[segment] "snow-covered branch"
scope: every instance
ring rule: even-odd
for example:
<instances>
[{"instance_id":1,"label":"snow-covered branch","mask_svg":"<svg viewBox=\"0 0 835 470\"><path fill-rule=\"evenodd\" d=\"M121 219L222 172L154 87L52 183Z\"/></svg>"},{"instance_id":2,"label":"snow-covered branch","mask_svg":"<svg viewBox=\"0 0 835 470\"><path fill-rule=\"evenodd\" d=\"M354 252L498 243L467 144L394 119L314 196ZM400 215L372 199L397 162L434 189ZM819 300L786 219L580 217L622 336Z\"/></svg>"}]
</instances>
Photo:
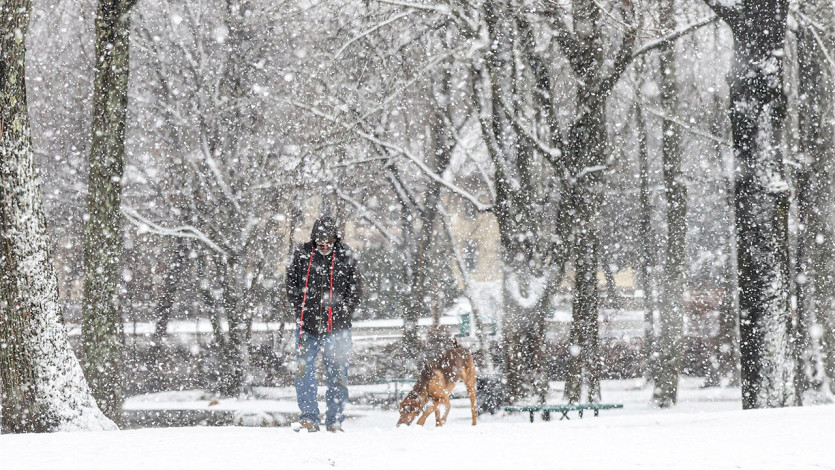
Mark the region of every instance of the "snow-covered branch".
<instances>
[{"instance_id":1,"label":"snow-covered branch","mask_svg":"<svg viewBox=\"0 0 835 470\"><path fill-rule=\"evenodd\" d=\"M294 103L294 105L298 107L306 110L317 116L336 124L364 139L375 144L390 150L405 157L421 170L426 176L444 186L451 191L470 202L480 212L492 211L492 205L482 203L476 196L446 180L442 177L430 169L425 163L401 146L388 142L382 140L372 135L362 131L350 125L335 117L301 103Z\"/></svg>"},{"instance_id":2,"label":"snow-covered branch","mask_svg":"<svg viewBox=\"0 0 835 470\"><path fill-rule=\"evenodd\" d=\"M734 23L738 20L739 14L737 0L703 0L717 15L730 24Z\"/></svg>"},{"instance_id":3,"label":"snow-covered branch","mask_svg":"<svg viewBox=\"0 0 835 470\"><path fill-rule=\"evenodd\" d=\"M802 26L805 26L812 34L825 59L829 64L831 68L835 71L835 61L826 44L818 31L823 28L815 21L807 15L801 12L797 12L798 16L800 17Z\"/></svg>"},{"instance_id":4,"label":"snow-covered branch","mask_svg":"<svg viewBox=\"0 0 835 470\"><path fill-rule=\"evenodd\" d=\"M502 99L502 107L516 132L535 146L539 151L543 153L552 165L565 171L564 163L562 160L563 152L558 148L554 148L543 142L531 131L528 128L525 124L521 122L516 114L510 111L509 105Z\"/></svg>"},{"instance_id":5,"label":"snow-covered branch","mask_svg":"<svg viewBox=\"0 0 835 470\"><path fill-rule=\"evenodd\" d=\"M396 236L390 233L381 223L371 216L370 212L359 202L352 198L340 189L336 189L336 194L342 199L354 206L359 212L360 216L370 223L391 243L397 245L401 245L401 240Z\"/></svg>"},{"instance_id":6,"label":"snow-covered branch","mask_svg":"<svg viewBox=\"0 0 835 470\"><path fill-rule=\"evenodd\" d=\"M208 145L207 136L203 133L201 136L201 146L203 158L206 165L214 177L216 182L225 196L239 214L243 213L239 203L232 192L212 155L212 153Z\"/></svg>"},{"instance_id":7,"label":"snow-covered branch","mask_svg":"<svg viewBox=\"0 0 835 470\"><path fill-rule=\"evenodd\" d=\"M346 43L333 55L333 60L339 57L345 49L355 42L392 23L400 19L407 17L412 14L412 11L406 11L380 23L359 34L351 39Z\"/></svg>"},{"instance_id":8,"label":"snow-covered branch","mask_svg":"<svg viewBox=\"0 0 835 470\"><path fill-rule=\"evenodd\" d=\"M390 5L403 7L411 9L418 10L432 11L446 15L450 15L450 10L448 6L444 5L430 5L407 2L400 1L394 0L377 0L378 3L386 4Z\"/></svg>"},{"instance_id":9,"label":"snow-covered branch","mask_svg":"<svg viewBox=\"0 0 835 470\"><path fill-rule=\"evenodd\" d=\"M713 141L727 147L732 147L732 142L702 130L690 125L678 118L670 116L662 111L643 105L643 109L649 113L655 116L674 123L684 130L690 133Z\"/></svg>"},{"instance_id":10,"label":"snow-covered branch","mask_svg":"<svg viewBox=\"0 0 835 470\"><path fill-rule=\"evenodd\" d=\"M122 204L121 211L126 219L136 226L141 230L163 236L171 236L196 239L223 256L227 256L227 252L217 244L210 239L207 235L195 227L189 226L182 226L171 228L164 227L139 214L136 210Z\"/></svg>"},{"instance_id":11,"label":"snow-covered branch","mask_svg":"<svg viewBox=\"0 0 835 470\"><path fill-rule=\"evenodd\" d=\"M715 14L697 21L690 24L685 25L678 29L663 37L649 41L633 52L630 60L633 60L649 52L667 45L687 34L695 30L718 21L721 18Z\"/></svg>"}]
</instances>

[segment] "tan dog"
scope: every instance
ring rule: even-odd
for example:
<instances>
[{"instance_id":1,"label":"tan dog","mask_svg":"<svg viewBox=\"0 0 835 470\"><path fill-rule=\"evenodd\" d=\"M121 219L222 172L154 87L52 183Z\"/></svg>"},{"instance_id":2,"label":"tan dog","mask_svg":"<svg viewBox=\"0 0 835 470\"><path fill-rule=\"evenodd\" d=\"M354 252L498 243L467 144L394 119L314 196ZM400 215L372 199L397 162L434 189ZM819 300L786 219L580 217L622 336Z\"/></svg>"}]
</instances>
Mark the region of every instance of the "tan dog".
<instances>
[{"instance_id":1,"label":"tan dog","mask_svg":"<svg viewBox=\"0 0 835 470\"><path fill-rule=\"evenodd\" d=\"M444 352L441 356L425 364L413 389L403 400L399 406L400 418L397 425L403 424L410 425L417 415L423 412L422 416L418 419L417 424L423 425L430 414L434 411L436 419L436 426L441 426L445 423L450 410L450 394L455 385L456 381L461 380L465 383L471 403L472 413L472 424L476 426L477 418L476 395L476 371L472 355L453 339L453 347ZM440 410L444 408L442 416Z\"/></svg>"}]
</instances>

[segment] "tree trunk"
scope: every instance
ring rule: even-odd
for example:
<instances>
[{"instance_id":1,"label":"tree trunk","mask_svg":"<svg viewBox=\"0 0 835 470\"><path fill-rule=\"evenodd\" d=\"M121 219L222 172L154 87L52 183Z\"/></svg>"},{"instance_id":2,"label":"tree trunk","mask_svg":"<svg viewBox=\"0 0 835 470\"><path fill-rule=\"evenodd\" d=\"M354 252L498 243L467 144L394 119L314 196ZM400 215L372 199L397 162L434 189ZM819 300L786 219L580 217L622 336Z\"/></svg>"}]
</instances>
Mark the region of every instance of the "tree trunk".
<instances>
[{"instance_id":1,"label":"tree trunk","mask_svg":"<svg viewBox=\"0 0 835 470\"><path fill-rule=\"evenodd\" d=\"M0 238L0 385L2 389L2 416L0 426L3 432L39 432L63 430L92 430L116 429L115 424L102 414L91 395L80 366L69 344L58 302L57 277L48 248L49 242L33 152L27 106L25 78L25 40L28 29L31 4L28 0L0 0L0 100Z\"/></svg>"},{"instance_id":2,"label":"tree trunk","mask_svg":"<svg viewBox=\"0 0 835 470\"><path fill-rule=\"evenodd\" d=\"M150 350L151 368L159 379L156 383L163 387L167 384L165 367L165 339L167 335L167 330L177 292L185 275L187 253L190 248L190 243L184 238L179 237L173 240L173 257L166 269L163 279L163 286L154 312L155 327Z\"/></svg>"},{"instance_id":3,"label":"tree trunk","mask_svg":"<svg viewBox=\"0 0 835 470\"><path fill-rule=\"evenodd\" d=\"M593 110L588 110L571 130L569 148L571 174L580 176L573 185L570 196L575 218L573 230L575 265L575 281L572 305L572 321L570 338L571 358L570 372L565 385L565 397L570 402L580 402L583 381L588 384L588 402L600 401L599 375L600 371L599 338L599 297L597 271L598 267L598 237L597 218L601 201L602 172L598 169L605 163L604 149L606 140L605 115L602 106Z\"/></svg>"},{"instance_id":4,"label":"tree trunk","mask_svg":"<svg viewBox=\"0 0 835 470\"><path fill-rule=\"evenodd\" d=\"M574 2L573 16L577 47L575 52L580 59L574 70L582 85L578 86L577 97L578 116L569 131L567 167L571 178L569 195L571 207L575 217L573 230L575 263L575 280L570 344L571 352L571 366L564 393L569 402L580 402L584 375L588 383L588 402L600 401L599 373L600 369L598 322L599 294L597 285L598 249L598 214L602 198L602 171L605 167L606 135L605 99L597 95L597 87L604 63L601 26L601 11L594 2L583 0Z\"/></svg>"},{"instance_id":5,"label":"tree trunk","mask_svg":"<svg viewBox=\"0 0 835 470\"><path fill-rule=\"evenodd\" d=\"M223 370L219 391L224 396L235 397L246 391L249 385L249 373L250 359L249 342L252 312L250 303L242 291L245 277L244 268L233 254L226 259L220 261L221 278L223 282L222 304L228 325L228 332L225 347L222 351L223 359Z\"/></svg>"},{"instance_id":6,"label":"tree trunk","mask_svg":"<svg viewBox=\"0 0 835 470\"><path fill-rule=\"evenodd\" d=\"M419 350L417 330L418 319L430 313L431 293L432 288L427 281L432 270L437 269L431 258L431 246L435 236L435 230L439 212L441 186L439 182L432 180L427 183L423 208L420 212L420 228L417 233L417 244L412 262L411 291L409 297L409 307L404 318L404 346L411 351ZM450 112L448 105L451 99L450 88L451 77L446 66L436 84L440 89L440 93L435 98L436 103L431 112L431 155L428 160L434 161L435 173L442 176L450 164L453 141L448 128Z\"/></svg>"},{"instance_id":7,"label":"tree trunk","mask_svg":"<svg viewBox=\"0 0 835 470\"><path fill-rule=\"evenodd\" d=\"M652 242L654 238L651 222L651 210L649 182L649 171L646 126L642 110L642 106L639 102L635 104L636 131L638 136L639 168L639 194L641 211L639 228L640 252L640 274L638 280L640 289L643 293L644 323L643 353L645 362L644 378L651 381L655 376L655 369L656 359L654 314L655 308L654 284L652 274L655 259L654 252L656 247Z\"/></svg>"},{"instance_id":8,"label":"tree trunk","mask_svg":"<svg viewBox=\"0 0 835 470\"><path fill-rule=\"evenodd\" d=\"M96 19L96 53L92 140L89 161L88 189L84 244L84 296L82 306L82 365L93 394L105 414L117 423L122 423L122 353L123 335L118 293L121 244L121 185L125 155L125 137L129 68L130 10L133 0L100 0Z\"/></svg>"},{"instance_id":9,"label":"tree trunk","mask_svg":"<svg viewBox=\"0 0 835 470\"><path fill-rule=\"evenodd\" d=\"M493 46L486 62L489 82L485 93L490 107L482 105L478 96L476 97L482 133L495 168L496 196L494 213L499 226L503 279L504 313L502 319L502 330L507 380L506 389L510 402L533 395L543 401L548 389L544 357L545 323L548 296L545 290L548 282L544 267L546 247L541 246L539 228L542 224L542 210L533 203L542 200L538 183L541 167L530 147L511 131L513 127L509 117L519 112L516 108L507 109L514 101L518 83L513 79L518 71L514 60L513 37L507 32L514 26L497 9L497 5L488 1L483 6L490 39ZM476 80L476 90L482 81L480 75Z\"/></svg>"},{"instance_id":10,"label":"tree trunk","mask_svg":"<svg viewBox=\"0 0 835 470\"><path fill-rule=\"evenodd\" d=\"M797 35L800 149L803 157L802 166L797 175L797 194L800 228L798 237L797 314L797 376L798 398L811 387L820 387L827 376L831 387L835 384L835 293L833 239L832 166L835 141L832 122L833 108L833 84L832 69L818 40L826 37L831 45L832 31L824 31L820 34L813 30L814 26L804 21ZM830 29L835 12L830 2L812 1L802 4L801 11L803 15L824 22ZM819 328L822 334L818 337L811 332ZM822 361L824 371L818 370Z\"/></svg>"},{"instance_id":11,"label":"tree trunk","mask_svg":"<svg viewBox=\"0 0 835 470\"><path fill-rule=\"evenodd\" d=\"M782 53L784 46L788 0L777 0L728 6L717 1L709 0L708 4L729 24L735 38L731 91L731 119L736 164L735 195L740 321L743 408L777 407L797 404L794 382L795 367L789 294L790 283L788 233L789 191L780 148L786 107L783 85Z\"/></svg>"},{"instance_id":12,"label":"tree trunk","mask_svg":"<svg viewBox=\"0 0 835 470\"><path fill-rule=\"evenodd\" d=\"M687 192L681 169L680 128L670 120L664 119L662 123L662 160L665 194L667 205L667 225L668 229L659 326L659 353L654 384L653 401L660 407L668 407L676 403L679 379L683 326L683 313L684 267L686 232ZM662 108L667 116L676 116L678 107L678 93L676 80L675 45L669 44L662 47L659 60L661 101ZM668 33L675 30L674 1L666 0L661 5L660 26Z\"/></svg>"},{"instance_id":13,"label":"tree trunk","mask_svg":"<svg viewBox=\"0 0 835 470\"><path fill-rule=\"evenodd\" d=\"M739 332L737 293L737 269L735 261L735 231L733 207L735 198L734 189L733 170L729 169L722 152L721 144L714 142L713 151L716 163L723 175L722 180L725 197L730 219L724 234L724 242L722 276L720 283L722 298L719 313L719 329L716 344L716 385L721 384L720 378L725 378L731 386L740 386ZM721 96L714 95L714 105L717 115L711 122L711 133L718 136L722 134L722 120L719 114L723 108Z\"/></svg>"}]
</instances>

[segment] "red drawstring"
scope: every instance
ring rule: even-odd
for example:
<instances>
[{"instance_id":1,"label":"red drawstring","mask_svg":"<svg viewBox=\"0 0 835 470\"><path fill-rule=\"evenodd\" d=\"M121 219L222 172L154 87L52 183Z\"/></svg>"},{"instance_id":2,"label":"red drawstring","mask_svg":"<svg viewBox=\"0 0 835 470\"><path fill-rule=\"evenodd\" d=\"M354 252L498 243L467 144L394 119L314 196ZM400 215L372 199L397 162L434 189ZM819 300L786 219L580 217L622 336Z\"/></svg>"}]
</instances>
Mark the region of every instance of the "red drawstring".
<instances>
[{"instance_id":1,"label":"red drawstring","mask_svg":"<svg viewBox=\"0 0 835 470\"><path fill-rule=\"evenodd\" d=\"M332 260L330 268L330 282L329 303L332 303L328 307L328 333L332 332L333 318L333 309L332 305L333 297L333 278L335 259L335 252L336 248L335 245L332 249L333 251L332 256Z\"/></svg>"},{"instance_id":2,"label":"red drawstring","mask_svg":"<svg viewBox=\"0 0 835 470\"><path fill-rule=\"evenodd\" d=\"M303 326L305 305L311 268L316 246L314 245L310 255L306 276L301 309L299 331L299 346L300 348L303 336ZM335 252L336 248L335 245L332 249L332 259L330 269L329 301L333 302L333 285L335 258ZM328 308L328 333L332 332L333 320L333 307L329 305Z\"/></svg>"},{"instance_id":3,"label":"red drawstring","mask_svg":"<svg viewBox=\"0 0 835 470\"><path fill-rule=\"evenodd\" d=\"M313 258L316 247L314 243L314 246L311 252L308 266L307 271L303 293L303 301L301 307L300 321L299 330L299 348L301 348L301 342L302 342L304 314L307 293L310 273Z\"/></svg>"}]
</instances>

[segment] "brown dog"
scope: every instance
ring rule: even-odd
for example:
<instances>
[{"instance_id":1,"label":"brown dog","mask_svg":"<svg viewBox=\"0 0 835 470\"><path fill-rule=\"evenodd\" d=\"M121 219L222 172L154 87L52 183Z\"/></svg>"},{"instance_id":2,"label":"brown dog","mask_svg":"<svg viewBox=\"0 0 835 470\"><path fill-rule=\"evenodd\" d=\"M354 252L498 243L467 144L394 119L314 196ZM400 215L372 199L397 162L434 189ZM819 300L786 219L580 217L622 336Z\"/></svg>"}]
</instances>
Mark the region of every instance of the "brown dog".
<instances>
[{"instance_id":1,"label":"brown dog","mask_svg":"<svg viewBox=\"0 0 835 470\"><path fill-rule=\"evenodd\" d=\"M472 424L476 426L477 418L476 395L476 371L472 355L453 339L453 347L444 352L441 356L425 364L413 389L402 401L399 406L400 418L397 424L411 424L417 415L423 412L422 416L418 419L417 424L423 425L430 414L434 411L436 419L436 426L441 426L445 423L450 410L450 394L455 385L456 381L461 380L465 383L471 403L472 413ZM440 410L444 408L442 416Z\"/></svg>"}]
</instances>

